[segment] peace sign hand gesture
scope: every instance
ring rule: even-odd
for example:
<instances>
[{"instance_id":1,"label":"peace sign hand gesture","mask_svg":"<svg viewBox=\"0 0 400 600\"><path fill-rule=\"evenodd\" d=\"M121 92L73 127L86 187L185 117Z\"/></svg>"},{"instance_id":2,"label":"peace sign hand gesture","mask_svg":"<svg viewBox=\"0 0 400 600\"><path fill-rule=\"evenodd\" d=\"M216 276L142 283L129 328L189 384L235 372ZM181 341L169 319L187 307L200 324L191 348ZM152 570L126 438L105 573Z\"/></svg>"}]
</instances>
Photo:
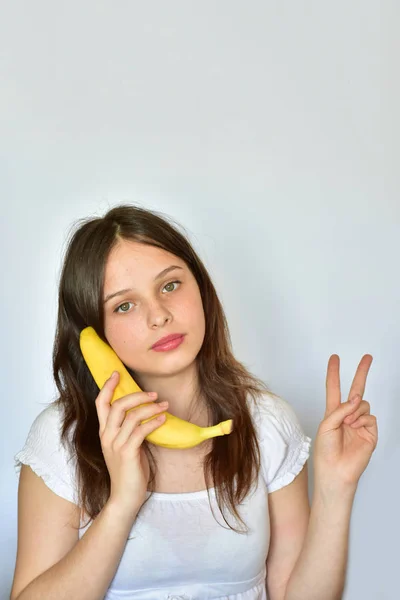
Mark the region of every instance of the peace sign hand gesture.
<instances>
[{"instance_id":1,"label":"peace sign hand gesture","mask_svg":"<svg viewBox=\"0 0 400 600\"><path fill-rule=\"evenodd\" d=\"M377 421L376 417L370 414L370 404L362 399L365 389L366 381L373 357L367 354L361 360L353 380L347 403L341 403L340 379L339 371L340 361L339 355L333 355L329 358L326 381L326 410L324 418L319 427L314 445L314 465L315 481L318 486L329 490L356 487L361 476L368 464L372 454L376 447L378 438ZM350 402L357 395L355 402Z\"/></svg>"}]
</instances>

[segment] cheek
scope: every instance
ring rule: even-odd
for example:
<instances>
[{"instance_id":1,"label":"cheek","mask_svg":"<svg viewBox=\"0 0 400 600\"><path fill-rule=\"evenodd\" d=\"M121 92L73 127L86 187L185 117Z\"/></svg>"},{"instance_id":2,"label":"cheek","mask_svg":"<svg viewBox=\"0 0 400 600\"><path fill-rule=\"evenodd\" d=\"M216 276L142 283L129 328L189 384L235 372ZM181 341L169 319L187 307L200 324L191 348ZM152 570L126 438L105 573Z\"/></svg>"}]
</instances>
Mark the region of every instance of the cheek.
<instances>
[{"instance_id":1,"label":"cheek","mask_svg":"<svg viewBox=\"0 0 400 600\"><path fill-rule=\"evenodd\" d=\"M135 335L132 334L132 327L127 327L127 323L122 320L115 320L111 323L105 326L105 334L109 343L117 354L122 358L127 353L131 354L142 350L143 344L143 333L139 330L135 329Z\"/></svg>"},{"instance_id":2,"label":"cheek","mask_svg":"<svg viewBox=\"0 0 400 600\"><path fill-rule=\"evenodd\" d=\"M205 318L203 306L201 298L199 295L192 297L190 304L187 306L188 316L187 321L189 330L194 334L199 343L203 343L205 332Z\"/></svg>"},{"instance_id":3,"label":"cheek","mask_svg":"<svg viewBox=\"0 0 400 600\"><path fill-rule=\"evenodd\" d=\"M184 298L181 298L177 304L175 314L177 319L180 314L180 318L189 324L196 324L200 325L204 317L204 315L201 297L198 294L194 293Z\"/></svg>"},{"instance_id":4,"label":"cheek","mask_svg":"<svg viewBox=\"0 0 400 600\"><path fill-rule=\"evenodd\" d=\"M137 337L128 337L126 332L122 332L119 336L114 327L113 333L107 338L111 346L122 362L126 365L133 369L139 368L140 362L143 361L145 343L140 341Z\"/></svg>"}]
</instances>

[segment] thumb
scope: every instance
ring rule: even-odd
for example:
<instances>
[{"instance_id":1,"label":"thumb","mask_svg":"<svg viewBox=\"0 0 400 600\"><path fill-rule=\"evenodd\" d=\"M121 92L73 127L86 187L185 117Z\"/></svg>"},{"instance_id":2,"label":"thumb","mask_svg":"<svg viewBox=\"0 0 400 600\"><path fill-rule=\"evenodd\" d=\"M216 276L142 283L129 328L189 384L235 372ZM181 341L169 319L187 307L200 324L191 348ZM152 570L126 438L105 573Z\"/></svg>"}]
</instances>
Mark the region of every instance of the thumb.
<instances>
[{"instance_id":1,"label":"thumb","mask_svg":"<svg viewBox=\"0 0 400 600\"><path fill-rule=\"evenodd\" d=\"M326 425L329 430L338 428L342 423L347 416L353 413L358 406L361 400L361 396L358 394L351 398L350 401L343 403L327 417L324 421L324 429Z\"/></svg>"}]
</instances>

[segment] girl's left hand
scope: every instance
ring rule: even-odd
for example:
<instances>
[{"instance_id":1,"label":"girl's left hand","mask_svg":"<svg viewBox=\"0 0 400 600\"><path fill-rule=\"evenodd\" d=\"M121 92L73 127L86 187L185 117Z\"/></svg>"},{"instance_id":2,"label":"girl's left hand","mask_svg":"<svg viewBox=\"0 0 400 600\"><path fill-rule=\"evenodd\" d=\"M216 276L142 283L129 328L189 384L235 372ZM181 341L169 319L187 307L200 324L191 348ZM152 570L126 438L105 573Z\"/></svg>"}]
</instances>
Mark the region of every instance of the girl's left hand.
<instances>
[{"instance_id":1,"label":"girl's left hand","mask_svg":"<svg viewBox=\"0 0 400 600\"><path fill-rule=\"evenodd\" d=\"M377 421L376 417L370 414L370 404L362 399L365 389L366 381L373 357L367 354L361 360L352 383L347 402L341 404L340 377L339 373L340 359L338 355L333 355L329 358L326 381L326 410L324 418L319 427L314 445L314 463L315 483L328 489L340 489L357 486L359 479L369 463L372 454L376 447L378 438ZM350 402L356 395L357 397L354 404Z\"/></svg>"}]
</instances>

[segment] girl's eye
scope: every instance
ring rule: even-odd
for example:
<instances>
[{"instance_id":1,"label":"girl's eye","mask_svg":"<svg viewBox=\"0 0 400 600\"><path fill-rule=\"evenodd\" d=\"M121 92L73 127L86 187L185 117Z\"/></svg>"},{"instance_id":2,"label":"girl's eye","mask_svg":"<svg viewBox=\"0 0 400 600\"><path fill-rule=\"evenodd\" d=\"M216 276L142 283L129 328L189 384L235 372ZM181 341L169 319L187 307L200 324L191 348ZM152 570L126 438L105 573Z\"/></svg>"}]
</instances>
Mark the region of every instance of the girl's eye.
<instances>
[{"instance_id":1,"label":"girl's eye","mask_svg":"<svg viewBox=\"0 0 400 600\"><path fill-rule=\"evenodd\" d=\"M124 303L117 307L113 312L116 313L120 312L119 310L120 308L129 304L132 304L129 302L124 302ZM122 310L121 312L125 313L129 311L126 310Z\"/></svg>"},{"instance_id":2,"label":"girl's eye","mask_svg":"<svg viewBox=\"0 0 400 600\"><path fill-rule=\"evenodd\" d=\"M116 308L113 312L116 313L127 313L129 309L127 310L119 310L120 308L133 303L129 302L124 302ZM168 287L166 286L170 286L177 283L177 284L181 284L182 282L178 280L176 281L170 282L165 285L164 288L164 289ZM174 291L175 289L175 288L171 290L169 291Z\"/></svg>"},{"instance_id":3,"label":"girl's eye","mask_svg":"<svg viewBox=\"0 0 400 600\"><path fill-rule=\"evenodd\" d=\"M164 289L168 286L169 286L176 283L181 284L181 281L172 281L174 282L167 283L164 287ZM170 290L173 291L175 290Z\"/></svg>"}]
</instances>

